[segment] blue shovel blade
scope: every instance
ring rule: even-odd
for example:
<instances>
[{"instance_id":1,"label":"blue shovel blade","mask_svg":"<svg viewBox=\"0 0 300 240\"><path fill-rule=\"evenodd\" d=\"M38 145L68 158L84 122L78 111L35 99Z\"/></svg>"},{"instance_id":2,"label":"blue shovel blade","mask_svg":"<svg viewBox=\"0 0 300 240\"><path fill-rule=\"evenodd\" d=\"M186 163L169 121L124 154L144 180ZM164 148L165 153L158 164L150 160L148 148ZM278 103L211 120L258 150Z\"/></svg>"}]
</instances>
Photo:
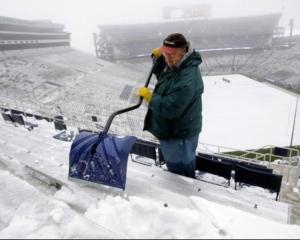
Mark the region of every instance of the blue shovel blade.
<instances>
[{"instance_id":1,"label":"blue shovel blade","mask_svg":"<svg viewBox=\"0 0 300 240\"><path fill-rule=\"evenodd\" d=\"M101 137L99 141L99 134L82 131L75 139L72 144L69 157L69 177L90 182L116 187L125 190L128 158L129 153L137 138L132 136L120 136L100 133Z\"/></svg>"}]
</instances>

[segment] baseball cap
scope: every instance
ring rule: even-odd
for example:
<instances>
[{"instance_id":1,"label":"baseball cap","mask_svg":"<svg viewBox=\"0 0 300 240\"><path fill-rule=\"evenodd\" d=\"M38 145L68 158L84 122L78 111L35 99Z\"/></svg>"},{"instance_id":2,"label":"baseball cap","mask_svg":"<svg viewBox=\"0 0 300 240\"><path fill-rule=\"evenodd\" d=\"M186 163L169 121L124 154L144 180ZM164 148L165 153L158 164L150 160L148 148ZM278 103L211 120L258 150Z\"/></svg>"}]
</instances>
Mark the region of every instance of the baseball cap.
<instances>
[{"instance_id":1,"label":"baseball cap","mask_svg":"<svg viewBox=\"0 0 300 240\"><path fill-rule=\"evenodd\" d=\"M180 33L173 33L166 37L163 42L163 46L161 47L161 51L167 53L171 54L177 51L176 50L176 49L181 48L187 48L189 47L189 43L184 36Z\"/></svg>"}]
</instances>

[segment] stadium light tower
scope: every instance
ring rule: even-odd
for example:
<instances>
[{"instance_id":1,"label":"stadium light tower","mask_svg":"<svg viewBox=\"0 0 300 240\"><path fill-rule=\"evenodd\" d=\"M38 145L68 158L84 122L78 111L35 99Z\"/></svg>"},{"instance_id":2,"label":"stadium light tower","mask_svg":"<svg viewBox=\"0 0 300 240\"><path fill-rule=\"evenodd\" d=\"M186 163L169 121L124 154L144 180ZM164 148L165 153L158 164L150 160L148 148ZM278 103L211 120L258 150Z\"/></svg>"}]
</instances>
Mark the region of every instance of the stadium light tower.
<instances>
[{"instance_id":1,"label":"stadium light tower","mask_svg":"<svg viewBox=\"0 0 300 240\"><path fill-rule=\"evenodd\" d=\"M294 27L294 19L290 19L289 23L290 27L289 40L289 48L293 47L292 46L293 31Z\"/></svg>"},{"instance_id":2,"label":"stadium light tower","mask_svg":"<svg viewBox=\"0 0 300 240\"><path fill-rule=\"evenodd\" d=\"M293 144L293 142L294 133L296 120L297 115L297 111L298 107L299 97L297 97L295 110L294 119L292 132L290 146L291 148Z\"/></svg>"}]
</instances>

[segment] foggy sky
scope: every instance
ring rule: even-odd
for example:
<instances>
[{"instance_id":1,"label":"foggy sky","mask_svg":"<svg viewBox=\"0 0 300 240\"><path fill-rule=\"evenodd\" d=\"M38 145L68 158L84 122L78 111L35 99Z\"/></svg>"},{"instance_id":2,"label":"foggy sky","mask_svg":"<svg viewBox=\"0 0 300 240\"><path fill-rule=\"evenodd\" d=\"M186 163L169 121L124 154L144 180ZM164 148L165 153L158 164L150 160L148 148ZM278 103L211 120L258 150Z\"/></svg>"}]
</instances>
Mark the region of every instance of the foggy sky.
<instances>
[{"instance_id":1,"label":"foggy sky","mask_svg":"<svg viewBox=\"0 0 300 240\"><path fill-rule=\"evenodd\" d=\"M283 15L280 24L287 27L290 18L295 18L295 27L300 28L300 19L299 14L300 4L300 0L184 0L110 0L0 0L0 16L20 18L31 20L39 20L46 19L58 23L65 24L66 28L65 30L72 33L72 47L92 53L94 52L92 33L96 31L97 24L130 23L134 23L158 21L162 20L162 9L164 6L181 5L185 4L188 5L206 3L211 5L213 17L229 17L255 15L270 13L282 13Z\"/></svg>"}]
</instances>

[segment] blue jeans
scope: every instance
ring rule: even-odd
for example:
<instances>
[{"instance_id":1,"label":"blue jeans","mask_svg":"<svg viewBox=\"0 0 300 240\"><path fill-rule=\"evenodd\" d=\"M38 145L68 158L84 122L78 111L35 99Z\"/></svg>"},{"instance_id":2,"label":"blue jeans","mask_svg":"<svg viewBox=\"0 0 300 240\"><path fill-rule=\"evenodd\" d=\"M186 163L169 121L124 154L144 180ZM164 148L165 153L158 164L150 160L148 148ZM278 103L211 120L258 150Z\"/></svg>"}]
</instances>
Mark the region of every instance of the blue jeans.
<instances>
[{"instance_id":1,"label":"blue jeans","mask_svg":"<svg viewBox=\"0 0 300 240\"><path fill-rule=\"evenodd\" d=\"M160 140L160 147L165 161L167 166L168 170L174 173L189 177L195 178L195 158L196 150L198 143L199 133L195 136L190 138L180 139Z\"/></svg>"}]
</instances>

